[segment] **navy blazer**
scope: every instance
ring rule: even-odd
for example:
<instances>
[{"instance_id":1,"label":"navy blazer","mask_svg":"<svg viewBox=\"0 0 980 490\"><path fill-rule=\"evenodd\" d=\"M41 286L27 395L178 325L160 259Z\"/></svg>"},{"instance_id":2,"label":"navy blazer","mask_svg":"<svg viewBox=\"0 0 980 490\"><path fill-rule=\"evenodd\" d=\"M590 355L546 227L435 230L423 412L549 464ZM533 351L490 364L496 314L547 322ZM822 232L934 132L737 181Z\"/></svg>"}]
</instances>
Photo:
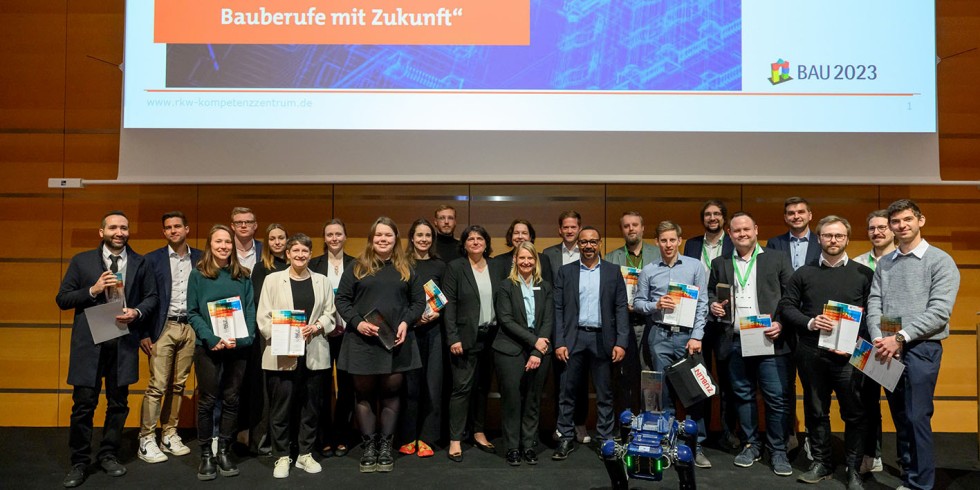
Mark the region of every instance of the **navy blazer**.
<instances>
[{"instance_id":1,"label":"navy blazer","mask_svg":"<svg viewBox=\"0 0 980 490\"><path fill-rule=\"evenodd\" d=\"M779 251L771 250L758 254L756 261L756 293L759 313L772 315L772 321L781 321L776 309L794 271L793 271L788 255ZM731 255L722 255L713 260L708 284L709 302L717 302L716 288L719 283L729 284L734 287L736 279ZM774 343L775 355L788 354L791 350L791 342L794 337L792 329L784 327L780 335ZM733 338L734 323L718 323L726 328L722 333L720 345L723 352L728 352ZM726 308L733 308L734 304L729 304ZM733 322L738 320L733 314Z\"/></svg>"},{"instance_id":2,"label":"navy blazer","mask_svg":"<svg viewBox=\"0 0 980 490\"><path fill-rule=\"evenodd\" d=\"M691 238L685 242L683 255L689 257L694 258L698 260L702 260L702 249L704 242L704 234ZM723 257L731 257L734 251L734 246L727 232L723 235L721 255Z\"/></svg>"},{"instance_id":3,"label":"navy blazer","mask_svg":"<svg viewBox=\"0 0 980 490\"><path fill-rule=\"evenodd\" d=\"M102 244L96 249L80 253L72 258L56 297L56 302L62 310L75 309L71 338L71 343L67 383L74 386L96 387L98 383L98 368L101 345L94 342L84 311L88 307L106 303L105 293L99 294L94 298L90 296L89 289L107 269L102 259ZM117 386L127 386L137 381L139 377L138 353L141 330L148 329L157 313L158 295L153 274L147 261L127 246L127 261L124 288L127 307L138 309L143 316L129 324L129 334L119 338L116 368L117 372Z\"/></svg>"},{"instance_id":4,"label":"navy blazer","mask_svg":"<svg viewBox=\"0 0 980 490\"><path fill-rule=\"evenodd\" d=\"M814 232L810 231L806 256L803 265L808 265L819 266L819 259L821 252L821 248L817 236ZM790 259L791 266L792 264L790 240L791 233L789 232L773 237L767 241L766 248L769 249L779 250L785 253Z\"/></svg>"},{"instance_id":5,"label":"navy blazer","mask_svg":"<svg viewBox=\"0 0 980 490\"><path fill-rule=\"evenodd\" d=\"M150 338L153 343L157 342L166 323L172 296L172 276L169 259L169 244L146 254L145 258L149 263L155 276L157 290L159 298L159 305L158 312L150 326L142 332L142 338ZM196 267L202 256L202 251L189 246L192 269Z\"/></svg>"},{"instance_id":6,"label":"navy blazer","mask_svg":"<svg viewBox=\"0 0 980 490\"><path fill-rule=\"evenodd\" d=\"M601 330L605 351L600 353L602 360L611 358L613 345L626 349L628 345L628 336L632 331L629 320L626 288L619 265L600 259L600 312ZM581 261L575 261L561 267L553 287L553 293L555 305L555 350L562 347L567 347L570 353L574 351L579 330L578 325L580 303L579 282Z\"/></svg>"}]
</instances>

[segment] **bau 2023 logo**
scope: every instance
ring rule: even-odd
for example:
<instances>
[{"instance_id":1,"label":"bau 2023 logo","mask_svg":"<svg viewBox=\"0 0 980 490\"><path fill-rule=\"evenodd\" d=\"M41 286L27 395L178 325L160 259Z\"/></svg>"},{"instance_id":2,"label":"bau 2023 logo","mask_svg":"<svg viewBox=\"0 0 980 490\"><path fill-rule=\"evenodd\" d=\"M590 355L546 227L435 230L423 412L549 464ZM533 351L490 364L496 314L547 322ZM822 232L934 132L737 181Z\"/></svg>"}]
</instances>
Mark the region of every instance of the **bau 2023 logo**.
<instances>
[{"instance_id":1,"label":"bau 2023 logo","mask_svg":"<svg viewBox=\"0 0 980 490\"><path fill-rule=\"evenodd\" d=\"M798 64L795 71L796 79L801 81L810 80L833 81L833 80L850 81L858 80L871 81L878 79L877 66L873 64L864 65L842 64ZM789 61L780 58L771 65L769 81L773 86L784 83L795 79L790 75L791 65Z\"/></svg>"}]
</instances>

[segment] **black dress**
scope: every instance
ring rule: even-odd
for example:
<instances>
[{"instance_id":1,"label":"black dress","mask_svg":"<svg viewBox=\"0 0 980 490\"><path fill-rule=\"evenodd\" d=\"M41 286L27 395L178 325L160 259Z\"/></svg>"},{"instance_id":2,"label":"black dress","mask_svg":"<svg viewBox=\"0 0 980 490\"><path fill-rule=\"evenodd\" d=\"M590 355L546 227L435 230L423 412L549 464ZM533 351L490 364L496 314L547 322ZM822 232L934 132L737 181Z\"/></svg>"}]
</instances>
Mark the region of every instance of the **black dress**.
<instances>
[{"instance_id":1,"label":"black dress","mask_svg":"<svg viewBox=\"0 0 980 490\"><path fill-rule=\"evenodd\" d=\"M345 270L340 281L335 303L338 311L347 324L337 367L354 375L373 375L407 371L421 367L421 360L413 330L409 327L405 342L388 352L377 337L367 337L358 332L357 326L371 310L377 309L394 330L403 321L412 326L420 319L425 306L425 296L422 282L413 270L407 282L401 280L399 273L388 260L381 269L360 279L354 277L354 264Z\"/></svg>"}]
</instances>

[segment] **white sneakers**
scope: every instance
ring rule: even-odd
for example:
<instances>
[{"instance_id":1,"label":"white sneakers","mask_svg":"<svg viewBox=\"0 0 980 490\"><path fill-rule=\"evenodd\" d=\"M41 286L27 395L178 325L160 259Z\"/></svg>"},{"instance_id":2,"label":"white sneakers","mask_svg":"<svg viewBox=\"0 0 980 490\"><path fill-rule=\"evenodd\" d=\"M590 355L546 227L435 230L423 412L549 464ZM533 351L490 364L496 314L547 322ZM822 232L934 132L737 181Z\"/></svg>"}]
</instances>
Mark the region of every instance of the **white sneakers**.
<instances>
[{"instance_id":1,"label":"white sneakers","mask_svg":"<svg viewBox=\"0 0 980 490\"><path fill-rule=\"evenodd\" d=\"M276 460L273 474L274 478L280 479L288 477L289 473L289 469L291 461L288 456L282 456Z\"/></svg>"},{"instance_id":2,"label":"white sneakers","mask_svg":"<svg viewBox=\"0 0 980 490\"><path fill-rule=\"evenodd\" d=\"M305 470L308 473L317 473L321 472L322 468L320 464L314 459L310 453L306 453L308 454L299 455L296 461L295 465L297 468Z\"/></svg>"},{"instance_id":3,"label":"white sneakers","mask_svg":"<svg viewBox=\"0 0 980 490\"><path fill-rule=\"evenodd\" d=\"M148 463L158 463L167 461L168 457L161 451L156 441L155 435L151 434L140 439L138 453L138 458Z\"/></svg>"},{"instance_id":4,"label":"white sneakers","mask_svg":"<svg viewBox=\"0 0 980 490\"><path fill-rule=\"evenodd\" d=\"M179 456L185 455L190 453L190 448L186 446L178 435L175 433L168 436L164 434L161 445L164 452Z\"/></svg>"},{"instance_id":5,"label":"white sneakers","mask_svg":"<svg viewBox=\"0 0 980 490\"><path fill-rule=\"evenodd\" d=\"M880 457L873 457L865 455L862 460L859 471L860 474L865 474L871 472L879 472L883 471L882 461Z\"/></svg>"}]
</instances>

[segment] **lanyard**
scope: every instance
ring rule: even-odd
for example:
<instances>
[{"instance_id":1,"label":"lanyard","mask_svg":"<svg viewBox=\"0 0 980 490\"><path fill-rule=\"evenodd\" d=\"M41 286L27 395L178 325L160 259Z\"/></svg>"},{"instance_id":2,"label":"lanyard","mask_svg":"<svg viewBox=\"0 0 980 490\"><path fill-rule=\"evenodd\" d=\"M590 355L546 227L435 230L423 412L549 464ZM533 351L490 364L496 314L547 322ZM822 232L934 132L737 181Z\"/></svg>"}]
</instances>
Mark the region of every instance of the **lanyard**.
<instances>
[{"instance_id":1,"label":"lanyard","mask_svg":"<svg viewBox=\"0 0 980 490\"><path fill-rule=\"evenodd\" d=\"M735 272L736 278L741 288L744 289L750 276L756 261L757 256L759 252L759 247L757 245L748 264L744 275L740 275L736 260L737 255L733 255L732 259L734 272Z\"/></svg>"},{"instance_id":2,"label":"lanyard","mask_svg":"<svg viewBox=\"0 0 980 490\"><path fill-rule=\"evenodd\" d=\"M707 249L707 242L706 237L702 243L702 259L708 271L710 272L712 267L711 264L711 259L708 254ZM718 243L718 247L722 247L724 239L724 232L721 236Z\"/></svg>"},{"instance_id":3,"label":"lanyard","mask_svg":"<svg viewBox=\"0 0 980 490\"><path fill-rule=\"evenodd\" d=\"M627 267L642 269L642 247L640 254L634 260L634 257L626 246L624 245L625 258Z\"/></svg>"},{"instance_id":4,"label":"lanyard","mask_svg":"<svg viewBox=\"0 0 980 490\"><path fill-rule=\"evenodd\" d=\"M873 255L869 255L869 265L871 270L875 272L876 266L876 260L874 256Z\"/></svg>"}]
</instances>

